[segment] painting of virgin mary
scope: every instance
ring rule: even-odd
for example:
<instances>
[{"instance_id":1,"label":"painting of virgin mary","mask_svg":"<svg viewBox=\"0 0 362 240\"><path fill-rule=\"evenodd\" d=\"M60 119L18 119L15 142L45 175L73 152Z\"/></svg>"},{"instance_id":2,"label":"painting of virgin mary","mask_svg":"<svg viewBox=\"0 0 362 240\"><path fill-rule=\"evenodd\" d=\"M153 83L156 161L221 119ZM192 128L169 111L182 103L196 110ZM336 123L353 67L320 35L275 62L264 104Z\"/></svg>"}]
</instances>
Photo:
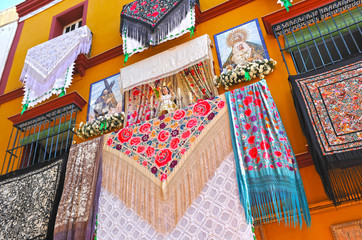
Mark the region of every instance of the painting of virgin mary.
<instances>
[{"instance_id":1,"label":"painting of virgin mary","mask_svg":"<svg viewBox=\"0 0 362 240\"><path fill-rule=\"evenodd\" d=\"M228 69L233 69L237 65L242 66L254 60L259 59L269 58L269 57L262 35L259 24L257 19L253 20L220 33L214 36L215 41L218 55L219 63L221 71Z\"/></svg>"}]
</instances>

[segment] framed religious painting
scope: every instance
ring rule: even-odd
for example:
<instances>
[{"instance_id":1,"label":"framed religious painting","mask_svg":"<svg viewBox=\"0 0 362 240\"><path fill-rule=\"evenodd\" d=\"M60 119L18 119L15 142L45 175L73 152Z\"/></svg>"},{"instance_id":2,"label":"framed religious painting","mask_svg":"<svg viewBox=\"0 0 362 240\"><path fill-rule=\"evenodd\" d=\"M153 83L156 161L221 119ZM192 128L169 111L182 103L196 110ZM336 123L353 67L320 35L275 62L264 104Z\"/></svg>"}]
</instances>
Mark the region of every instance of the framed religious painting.
<instances>
[{"instance_id":1,"label":"framed religious painting","mask_svg":"<svg viewBox=\"0 0 362 240\"><path fill-rule=\"evenodd\" d=\"M214 35L214 39L216 46L217 54L220 68L220 72L224 71L228 69L233 69L237 65L243 65L254 60L261 59L269 58L268 52L265 44L258 20L257 18L227 30Z\"/></svg>"},{"instance_id":2,"label":"framed religious painting","mask_svg":"<svg viewBox=\"0 0 362 240\"><path fill-rule=\"evenodd\" d=\"M362 239L362 220L356 220L358 221L347 222L330 226L333 236L334 240L351 240Z\"/></svg>"},{"instance_id":3,"label":"framed religious painting","mask_svg":"<svg viewBox=\"0 0 362 240\"><path fill-rule=\"evenodd\" d=\"M87 122L90 122L99 117L104 116L108 114L112 114L119 113L124 111L124 96L122 95L119 82L120 74L116 74L91 84L89 97L88 106Z\"/></svg>"}]
</instances>

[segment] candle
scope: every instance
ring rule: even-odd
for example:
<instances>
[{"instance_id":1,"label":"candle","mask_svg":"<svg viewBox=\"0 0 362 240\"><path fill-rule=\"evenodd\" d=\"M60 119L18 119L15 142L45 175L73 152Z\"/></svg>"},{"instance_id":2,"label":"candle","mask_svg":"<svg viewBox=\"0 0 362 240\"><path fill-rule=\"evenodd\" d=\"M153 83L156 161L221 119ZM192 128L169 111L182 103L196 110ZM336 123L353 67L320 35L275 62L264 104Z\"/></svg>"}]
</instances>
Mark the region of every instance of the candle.
<instances>
[{"instance_id":1,"label":"candle","mask_svg":"<svg viewBox=\"0 0 362 240\"><path fill-rule=\"evenodd\" d=\"M189 92L189 99L191 103L193 101L192 94L193 93Z\"/></svg>"},{"instance_id":2,"label":"candle","mask_svg":"<svg viewBox=\"0 0 362 240\"><path fill-rule=\"evenodd\" d=\"M181 96L181 92L179 87L177 90L177 94L179 98Z\"/></svg>"}]
</instances>

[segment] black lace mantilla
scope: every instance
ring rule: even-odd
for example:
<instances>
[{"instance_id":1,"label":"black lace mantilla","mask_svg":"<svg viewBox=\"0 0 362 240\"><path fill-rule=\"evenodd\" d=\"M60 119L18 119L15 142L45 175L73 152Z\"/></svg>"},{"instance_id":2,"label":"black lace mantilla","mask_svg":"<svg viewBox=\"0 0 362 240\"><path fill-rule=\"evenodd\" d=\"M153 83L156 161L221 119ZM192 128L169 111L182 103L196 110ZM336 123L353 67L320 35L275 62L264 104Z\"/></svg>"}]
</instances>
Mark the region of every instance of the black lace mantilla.
<instances>
[{"instance_id":1,"label":"black lace mantilla","mask_svg":"<svg viewBox=\"0 0 362 240\"><path fill-rule=\"evenodd\" d=\"M64 158L60 158L46 163L41 163L29 168L20 170L1 176L0 177L0 239L52 239L54 225L56 212L62 190L62 186L64 179L65 162Z\"/></svg>"}]
</instances>

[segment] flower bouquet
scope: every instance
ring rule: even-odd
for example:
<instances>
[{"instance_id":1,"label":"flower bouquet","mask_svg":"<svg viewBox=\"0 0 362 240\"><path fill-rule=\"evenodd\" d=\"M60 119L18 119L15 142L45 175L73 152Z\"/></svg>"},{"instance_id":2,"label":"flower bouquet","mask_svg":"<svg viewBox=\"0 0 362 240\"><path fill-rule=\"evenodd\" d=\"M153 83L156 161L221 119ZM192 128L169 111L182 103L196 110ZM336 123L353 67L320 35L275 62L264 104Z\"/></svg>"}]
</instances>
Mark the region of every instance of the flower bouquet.
<instances>
[{"instance_id":1,"label":"flower bouquet","mask_svg":"<svg viewBox=\"0 0 362 240\"><path fill-rule=\"evenodd\" d=\"M114 130L122 128L125 115L123 111L122 113L116 113L111 115L107 115L99 117L91 122L83 124L83 122L80 123L79 128L75 130L75 132L80 138L85 139L104 134Z\"/></svg>"},{"instance_id":2,"label":"flower bouquet","mask_svg":"<svg viewBox=\"0 0 362 240\"><path fill-rule=\"evenodd\" d=\"M249 81L254 78L258 77L263 80L265 76L271 73L275 67L277 63L274 59L265 59L263 60L255 60L246 64L242 66L238 65L233 69L224 70L218 78L216 75L214 80L217 87L220 87L220 84L224 86L225 90L229 90L229 87L239 83L243 81Z\"/></svg>"}]
</instances>

